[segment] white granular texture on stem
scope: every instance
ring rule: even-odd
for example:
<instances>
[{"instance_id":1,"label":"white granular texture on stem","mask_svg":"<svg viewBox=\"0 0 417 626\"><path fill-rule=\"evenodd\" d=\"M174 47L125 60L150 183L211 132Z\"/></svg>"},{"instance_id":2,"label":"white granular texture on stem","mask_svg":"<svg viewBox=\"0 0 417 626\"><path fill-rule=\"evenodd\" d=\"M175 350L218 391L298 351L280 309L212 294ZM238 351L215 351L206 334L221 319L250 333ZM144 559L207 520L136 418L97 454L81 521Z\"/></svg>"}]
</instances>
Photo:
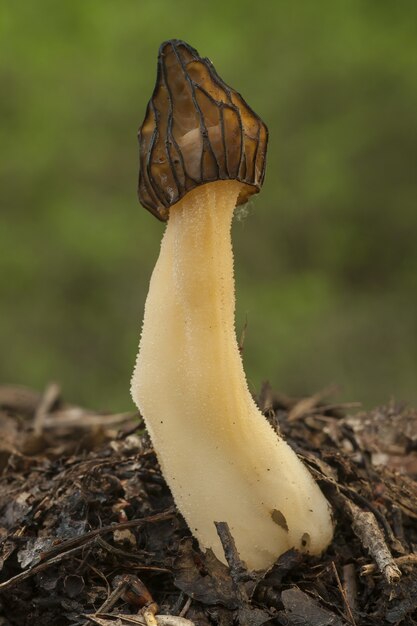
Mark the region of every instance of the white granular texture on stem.
<instances>
[{"instance_id":1,"label":"white granular texture on stem","mask_svg":"<svg viewBox=\"0 0 417 626\"><path fill-rule=\"evenodd\" d=\"M285 441L279 438L255 404L249 391L237 343L234 324L235 304L231 223L240 185L237 181L217 181L197 188L172 207L148 294L138 357L132 381L132 395L144 418L164 475L177 505L202 548L212 548L218 558L225 560L213 521L227 521L241 557L250 569L260 569L270 566L280 554L293 547L316 555L325 549L333 535L330 507L308 471Z\"/></svg>"}]
</instances>

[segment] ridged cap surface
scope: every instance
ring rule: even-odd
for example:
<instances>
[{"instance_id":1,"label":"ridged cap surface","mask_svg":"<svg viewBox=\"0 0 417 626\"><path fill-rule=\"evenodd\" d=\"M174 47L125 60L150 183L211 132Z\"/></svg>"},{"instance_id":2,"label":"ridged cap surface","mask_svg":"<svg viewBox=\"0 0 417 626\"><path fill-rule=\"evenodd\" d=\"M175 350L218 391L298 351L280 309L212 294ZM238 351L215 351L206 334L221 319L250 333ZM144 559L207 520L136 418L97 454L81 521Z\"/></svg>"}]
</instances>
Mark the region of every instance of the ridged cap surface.
<instances>
[{"instance_id":1,"label":"ridged cap surface","mask_svg":"<svg viewBox=\"0 0 417 626\"><path fill-rule=\"evenodd\" d=\"M164 222L168 217L169 208L189 191L202 184L218 180L235 179L246 184L242 189L238 204L246 202L249 196L259 191L264 178L268 134L267 127L245 102L241 95L224 83L209 60L199 56L197 51L183 41L172 40L162 43L159 51L156 86L147 108L145 118L139 132L140 158L139 199L142 205Z\"/></svg>"}]
</instances>

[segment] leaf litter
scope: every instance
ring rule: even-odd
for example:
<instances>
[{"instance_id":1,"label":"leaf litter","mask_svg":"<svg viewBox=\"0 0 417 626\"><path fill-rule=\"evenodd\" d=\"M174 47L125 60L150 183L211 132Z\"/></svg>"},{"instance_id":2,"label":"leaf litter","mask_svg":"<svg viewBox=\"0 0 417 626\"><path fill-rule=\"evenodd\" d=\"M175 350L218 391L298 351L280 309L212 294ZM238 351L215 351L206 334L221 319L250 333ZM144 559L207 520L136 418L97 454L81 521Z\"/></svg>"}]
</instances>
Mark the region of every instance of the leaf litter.
<instances>
[{"instance_id":1,"label":"leaf litter","mask_svg":"<svg viewBox=\"0 0 417 626\"><path fill-rule=\"evenodd\" d=\"M359 411L356 404L340 405L326 401L331 389L298 400L276 393L265 383L257 402L275 429L282 433L307 465L333 506L336 528L334 540L322 557L311 557L289 550L268 571L252 572L241 562L229 529L222 519L217 525L228 566L218 561L210 550L202 553L175 506L138 413L105 414L66 404L57 385L52 384L42 393L20 387L0 385L0 626L42 625L101 626L139 624L146 626L260 626L267 623L285 626L372 626L417 624L417 410L394 402L369 412Z\"/></svg>"}]
</instances>

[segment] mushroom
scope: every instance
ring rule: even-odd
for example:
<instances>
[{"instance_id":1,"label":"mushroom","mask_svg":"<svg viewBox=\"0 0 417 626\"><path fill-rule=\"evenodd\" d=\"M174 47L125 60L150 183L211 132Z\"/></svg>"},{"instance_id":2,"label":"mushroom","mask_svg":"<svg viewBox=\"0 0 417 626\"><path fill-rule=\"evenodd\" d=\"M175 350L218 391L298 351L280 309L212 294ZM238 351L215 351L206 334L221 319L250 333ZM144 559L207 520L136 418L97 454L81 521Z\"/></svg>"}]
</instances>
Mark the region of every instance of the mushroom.
<instances>
[{"instance_id":1,"label":"mushroom","mask_svg":"<svg viewBox=\"0 0 417 626\"><path fill-rule=\"evenodd\" d=\"M224 83L209 60L201 58L196 51L183 41L172 40L163 43L159 51L157 81L139 136L140 150L139 198L142 204L167 225L147 296L140 346L131 386L132 396L143 416L165 478L181 513L202 548L211 548L219 559L225 560L214 522L227 522L242 560L252 569L266 568L288 549L293 548L313 554L320 554L331 541L333 530L330 506L308 470L282 437L278 436L256 405L249 391L235 334L234 317L235 305L231 224L235 207L260 190L264 176L267 139L267 128L238 93Z\"/></svg>"}]
</instances>

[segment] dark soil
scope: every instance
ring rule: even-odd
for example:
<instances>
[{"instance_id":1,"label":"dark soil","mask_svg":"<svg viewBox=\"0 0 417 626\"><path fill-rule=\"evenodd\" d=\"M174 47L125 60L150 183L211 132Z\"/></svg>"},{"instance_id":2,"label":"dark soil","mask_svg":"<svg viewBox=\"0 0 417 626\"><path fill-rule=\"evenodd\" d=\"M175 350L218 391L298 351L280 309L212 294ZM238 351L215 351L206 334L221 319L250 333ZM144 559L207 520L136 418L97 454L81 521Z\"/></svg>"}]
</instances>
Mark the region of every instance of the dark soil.
<instances>
[{"instance_id":1,"label":"dark soil","mask_svg":"<svg viewBox=\"0 0 417 626\"><path fill-rule=\"evenodd\" d=\"M325 393L297 401L274 393L266 384L258 399L259 406L307 464L333 506L336 525L335 538L323 557L313 558L289 551L268 572L249 572L240 561L227 525L218 525L229 567L219 562L210 551L202 554L175 507L138 414L107 415L63 404L58 387L52 385L42 394L16 387L0 387L0 626L102 625L195 626L259 626L267 621L278 625L331 626L417 625L417 411L393 403L368 413L356 413L353 407L325 404Z\"/></svg>"}]
</instances>

